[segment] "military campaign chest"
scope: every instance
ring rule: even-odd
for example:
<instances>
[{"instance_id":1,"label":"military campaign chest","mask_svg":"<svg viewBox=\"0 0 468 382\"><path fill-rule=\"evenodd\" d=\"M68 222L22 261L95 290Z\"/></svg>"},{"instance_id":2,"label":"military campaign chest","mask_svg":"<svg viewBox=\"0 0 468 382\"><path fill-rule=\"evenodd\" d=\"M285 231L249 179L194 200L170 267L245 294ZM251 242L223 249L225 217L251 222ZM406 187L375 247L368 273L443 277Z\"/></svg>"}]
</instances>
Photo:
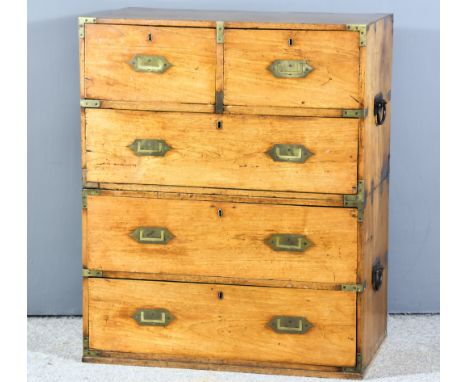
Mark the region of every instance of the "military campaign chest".
<instances>
[{"instance_id":1,"label":"military campaign chest","mask_svg":"<svg viewBox=\"0 0 468 382\"><path fill-rule=\"evenodd\" d=\"M79 18L83 192L83 289L84 361L92 362L196 368L310 376L361 377L386 334L390 108L393 15L356 15L153 10L133 8Z\"/></svg>"}]
</instances>

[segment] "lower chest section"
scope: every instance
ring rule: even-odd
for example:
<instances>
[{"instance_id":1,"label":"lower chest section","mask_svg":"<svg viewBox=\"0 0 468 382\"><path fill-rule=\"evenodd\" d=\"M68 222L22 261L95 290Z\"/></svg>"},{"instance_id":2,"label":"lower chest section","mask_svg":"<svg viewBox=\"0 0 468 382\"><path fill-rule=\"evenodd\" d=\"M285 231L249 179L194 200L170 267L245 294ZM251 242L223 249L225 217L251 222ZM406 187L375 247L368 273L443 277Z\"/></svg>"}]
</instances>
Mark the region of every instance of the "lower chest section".
<instances>
[{"instance_id":1,"label":"lower chest section","mask_svg":"<svg viewBox=\"0 0 468 382\"><path fill-rule=\"evenodd\" d=\"M84 262L87 269L84 287L88 354L99 355L99 359L136 360L140 362L188 362L188 366L218 367L245 368L249 370L278 370L341 371L356 365L357 307L358 227L356 209L268 203L248 199L241 202L223 200L206 196L207 201L169 193L100 190L87 195L84 219Z\"/></svg>"}]
</instances>

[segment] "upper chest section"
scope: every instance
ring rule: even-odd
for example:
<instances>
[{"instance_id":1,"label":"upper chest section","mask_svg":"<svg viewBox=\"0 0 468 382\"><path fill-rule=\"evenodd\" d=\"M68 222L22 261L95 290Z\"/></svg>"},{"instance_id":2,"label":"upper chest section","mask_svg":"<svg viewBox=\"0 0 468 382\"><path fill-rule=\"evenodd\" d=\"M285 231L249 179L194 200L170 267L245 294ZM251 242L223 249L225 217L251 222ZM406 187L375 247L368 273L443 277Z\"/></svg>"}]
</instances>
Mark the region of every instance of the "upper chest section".
<instances>
[{"instance_id":1,"label":"upper chest section","mask_svg":"<svg viewBox=\"0 0 468 382\"><path fill-rule=\"evenodd\" d=\"M163 11L137 13L133 12L124 16L118 15L81 19L80 35L82 42L82 80L81 97L105 102L120 103L121 107L173 111L213 111L261 113L264 107L277 108L276 114L289 114L341 116L344 110L360 109L363 102L360 87L360 63L368 20L361 17L344 17L304 16L305 20L300 21L297 16L276 14L257 18L228 14L205 14L204 18L217 17L212 21L199 20L197 14L179 16ZM365 20L364 24L350 23Z\"/></svg>"}]
</instances>

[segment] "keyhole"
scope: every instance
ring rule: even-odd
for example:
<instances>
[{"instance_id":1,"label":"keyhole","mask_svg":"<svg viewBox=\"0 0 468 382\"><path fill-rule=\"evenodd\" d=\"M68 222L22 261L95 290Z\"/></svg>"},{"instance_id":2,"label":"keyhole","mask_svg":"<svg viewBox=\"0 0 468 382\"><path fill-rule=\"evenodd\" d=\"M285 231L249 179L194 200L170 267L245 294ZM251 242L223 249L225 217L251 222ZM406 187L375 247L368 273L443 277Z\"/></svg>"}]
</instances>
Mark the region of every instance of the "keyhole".
<instances>
[{"instance_id":1,"label":"keyhole","mask_svg":"<svg viewBox=\"0 0 468 382\"><path fill-rule=\"evenodd\" d=\"M148 41L152 41L152 33L149 33L148 36Z\"/></svg>"},{"instance_id":2,"label":"keyhole","mask_svg":"<svg viewBox=\"0 0 468 382\"><path fill-rule=\"evenodd\" d=\"M288 40L288 46L292 46L293 44L293 40L294 39L290 38Z\"/></svg>"},{"instance_id":3,"label":"keyhole","mask_svg":"<svg viewBox=\"0 0 468 382\"><path fill-rule=\"evenodd\" d=\"M217 121L217 129L222 129L222 121L218 120L220 121Z\"/></svg>"},{"instance_id":4,"label":"keyhole","mask_svg":"<svg viewBox=\"0 0 468 382\"><path fill-rule=\"evenodd\" d=\"M221 217L223 216L223 212L222 209L218 209L217 212L218 217L222 218Z\"/></svg>"},{"instance_id":5,"label":"keyhole","mask_svg":"<svg viewBox=\"0 0 468 382\"><path fill-rule=\"evenodd\" d=\"M219 300L222 300L224 296L224 295L222 291L218 291L217 296Z\"/></svg>"}]
</instances>

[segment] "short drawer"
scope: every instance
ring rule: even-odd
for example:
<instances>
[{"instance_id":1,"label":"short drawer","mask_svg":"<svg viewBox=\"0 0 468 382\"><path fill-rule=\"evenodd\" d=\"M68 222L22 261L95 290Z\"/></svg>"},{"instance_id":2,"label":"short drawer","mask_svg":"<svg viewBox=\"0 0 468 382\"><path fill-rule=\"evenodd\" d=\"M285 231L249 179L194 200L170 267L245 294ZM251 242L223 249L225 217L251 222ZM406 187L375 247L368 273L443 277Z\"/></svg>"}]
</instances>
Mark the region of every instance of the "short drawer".
<instances>
[{"instance_id":1,"label":"short drawer","mask_svg":"<svg viewBox=\"0 0 468 382\"><path fill-rule=\"evenodd\" d=\"M224 68L224 87L225 105L232 105L323 108L336 108L351 109L360 108L359 91L359 34L354 32L340 31L263 30L226 29L225 33Z\"/></svg>"},{"instance_id":2,"label":"short drawer","mask_svg":"<svg viewBox=\"0 0 468 382\"><path fill-rule=\"evenodd\" d=\"M333 118L287 117L232 115L222 115L199 113L167 113L102 109L87 109L85 113L86 123L86 156L87 180L91 182L144 184L209 187L262 190L353 194L357 183L358 120Z\"/></svg>"},{"instance_id":3,"label":"short drawer","mask_svg":"<svg viewBox=\"0 0 468 382\"><path fill-rule=\"evenodd\" d=\"M138 197L114 196L121 193L101 191L101 195L88 195L87 200L86 238L87 268L108 271L148 273L170 275L174 278L190 275L199 279L206 277L230 278L247 282L251 280L290 280L299 282L356 283L357 251L357 222L354 209L322 207L310 207L202 201L153 198L134 193Z\"/></svg>"},{"instance_id":4,"label":"short drawer","mask_svg":"<svg viewBox=\"0 0 468 382\"><path fill-rule=\"evenodd\" d=\"M89 347L100 352L112 352L141 354L147 358L208 362L224 362L234 364L243 364L255 362L273 362L277 365L305 365L354 366L356 347L356 294L348 292L218 285L109 279L88 279Z\"/></svg>"},{"instance_id":5,"label":"short drawer","mask_svg":"<svg viewBox=\"0 0 468 382\"><path fill-rule=\"evenodd\" d=\"M152 102L214 104L215 88L216 46L214 29L198 28L158 27L102 24L87 24L84 52L84 94L81 98L135 102Z\"/></svg>"}]
</instances>

